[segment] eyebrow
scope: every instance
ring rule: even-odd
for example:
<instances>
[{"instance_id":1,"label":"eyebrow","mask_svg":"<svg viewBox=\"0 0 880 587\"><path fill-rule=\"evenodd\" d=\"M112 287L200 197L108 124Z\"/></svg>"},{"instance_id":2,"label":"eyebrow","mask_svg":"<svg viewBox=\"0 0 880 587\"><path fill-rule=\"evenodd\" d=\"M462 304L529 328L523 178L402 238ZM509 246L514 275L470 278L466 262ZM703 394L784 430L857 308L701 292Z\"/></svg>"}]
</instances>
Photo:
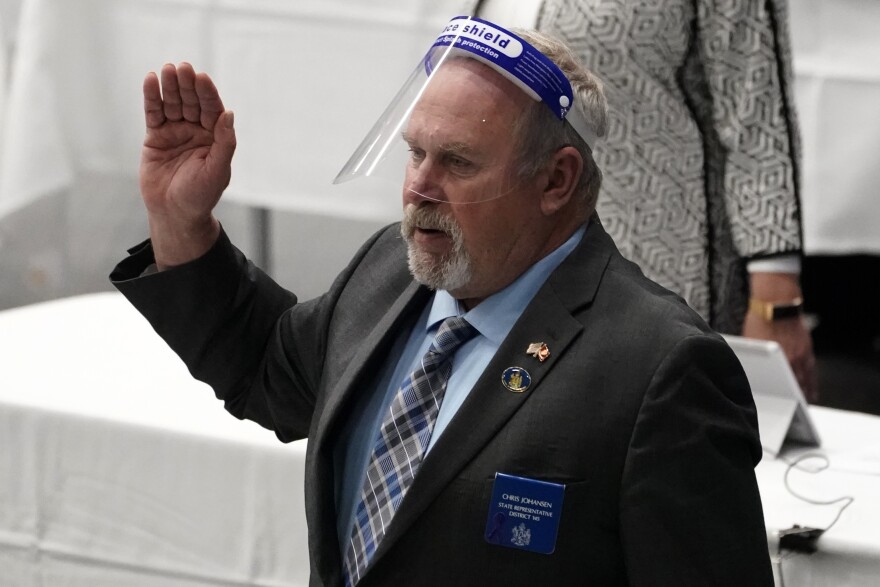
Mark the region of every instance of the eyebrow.
<instances>
[{"instance_id":1,"label":"eyebrow","mask_svg":"<svg viewBox=\"0 0 880 587\"><path fill-rule=\"evenodd\" d=\"M447 142L439 145L440 152L444 154L467 155L472 154L474 151L470 145L462 142ZM414 137L408 135L406 131L402 131L401 135L404 141L411 146L417 143Z\"/></svg>"}]
</instances>

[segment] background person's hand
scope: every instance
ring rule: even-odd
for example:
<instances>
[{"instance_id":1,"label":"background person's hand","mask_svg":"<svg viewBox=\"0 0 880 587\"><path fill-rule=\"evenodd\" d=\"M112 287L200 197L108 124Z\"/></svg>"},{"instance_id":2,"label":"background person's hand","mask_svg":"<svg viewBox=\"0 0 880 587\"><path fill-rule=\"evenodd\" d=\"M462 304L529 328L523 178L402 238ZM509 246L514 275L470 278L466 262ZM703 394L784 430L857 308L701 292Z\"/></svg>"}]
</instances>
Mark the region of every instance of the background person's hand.
<instances>
[{"instance_id":1,"label":"background person's hand","mask_svg":"<svg viewBox=\"0 0 880 587\"><path fill-rule=\"evenodd\" d=\"M791 366L797 380L807 400L811 403L818 401L819 395L815 360L810 333L802 317L795 317L772 322L764 321L761 317L748 312L744 322L742 335L751 338L776 341L782 348Z\"/></svg>"},{"instance_id":2,"label":"background person's hand","mask_svg":"<svg viewBox=\"0 0 880 587\"><path fill-rule=\"evenodd\" d=\"M752 312L747 312L744 321L742 335L751 338L776 341L782 348L802 389L807 400L813 404L819 399L818 378L811 334L803 317L799 316L772 321L768 321ZM798 274L757 272L750 274L751 296L756 299L769 302L789 302L802 297Z\"/></svg>"},{"instance_id":3,"label":"background person's hand","mask_svg":"<svg viewBox=\"0 0 880 587\"><path fill-rule=\"evenodd\" d=\"M225 111L217 89L207 74L195 72L190 64L182 63L178 67L168 63L161 69L161 81L153 71L147 75L143 85L146 132L140 167L140 190L149 215L151 237L157 264L160 269L181 264L199 257L211 247L219 235L219 223L211 214L231 178L231 162L236 144L232 111Z\"/></svg>"}]
</instances>

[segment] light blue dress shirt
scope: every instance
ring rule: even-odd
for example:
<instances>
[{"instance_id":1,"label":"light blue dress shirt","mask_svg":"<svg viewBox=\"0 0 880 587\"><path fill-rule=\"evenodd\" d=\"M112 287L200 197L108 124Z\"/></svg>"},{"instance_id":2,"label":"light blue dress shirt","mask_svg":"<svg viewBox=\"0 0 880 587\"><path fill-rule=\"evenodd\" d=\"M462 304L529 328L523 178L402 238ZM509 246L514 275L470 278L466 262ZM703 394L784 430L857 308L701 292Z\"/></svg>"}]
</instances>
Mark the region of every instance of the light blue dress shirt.
<instances>
[{"instance_id":1,"label":"light blue dress shirt","mask_svg":"<svg viewBox=\"0 0 880 587\"><path fill-rule=\"evenodd\" d=\"M587 227L582 226L563 244L531 267L506 288L485 299L467 313L447 291L436 291L432 302L425 307L408 336L399 336L388 357L400 357L397 361L389 359L378 374L374 393L358 401L348 429L343 431L334 456L337 485L337 529L343 557L350 536L367 466L385 415L402 382L415 368L418 362L427 351L441 323L448 317L463 316L480 333L460 347L454 356L452 371L428 448L429 452L463 403L514 324L549 276L580 242Z\"/></svg>"}]
</instances>

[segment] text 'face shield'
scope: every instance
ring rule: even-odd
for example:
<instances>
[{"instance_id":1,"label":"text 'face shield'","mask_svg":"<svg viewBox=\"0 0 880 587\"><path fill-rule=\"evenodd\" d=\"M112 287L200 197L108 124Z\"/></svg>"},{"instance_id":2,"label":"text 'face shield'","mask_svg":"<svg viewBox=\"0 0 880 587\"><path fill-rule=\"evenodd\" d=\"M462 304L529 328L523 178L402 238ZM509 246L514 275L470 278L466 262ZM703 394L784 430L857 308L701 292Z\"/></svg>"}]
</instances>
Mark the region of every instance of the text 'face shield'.
<instances>
[{"instance_id":1,"label":"text 'face shield'","mask_svg":"<svg viewBox=\"0 0 880 587\"><path fill-rule=\"evenodd\" d=\"M387 183L392 194L404 189L404 195L457 204L477 203L502 197L521 185L518 156L520 149L516 123L535 101L553 99L561 125L571 102L571 87L560 71L538 51L508 31L479 19L458 16L453 19L420 63L335 179L334 183L365 177L372 177ZM530 85L519 79L525 75L532 76Z\"/></svg>"}]
</instances>

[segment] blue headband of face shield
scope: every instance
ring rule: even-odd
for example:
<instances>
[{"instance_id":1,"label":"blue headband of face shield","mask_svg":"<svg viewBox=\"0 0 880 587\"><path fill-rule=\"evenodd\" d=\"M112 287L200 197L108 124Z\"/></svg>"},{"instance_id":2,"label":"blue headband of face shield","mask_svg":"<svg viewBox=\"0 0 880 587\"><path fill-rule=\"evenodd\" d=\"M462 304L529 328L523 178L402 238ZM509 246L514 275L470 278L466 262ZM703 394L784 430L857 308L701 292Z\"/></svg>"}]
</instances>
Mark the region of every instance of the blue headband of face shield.
<instances>
[{"instance_id":1,"label":"blue headband of face shield","mask_svg":"<svg viewBox=\"0 0 880 587\"><path fill-rule=\"evenodd\" d=\"M445 62L460 57L472 58L500 74L533 99L547 105L558 119L567 121L592 149L597 139L573 104L573 94L571 84L559 67L533 46L518 36L485 20L460 15L450 21L357 148L334 180L336 184L357 178L374 177L387 180L389 186L400 185L400 170L406 166L408 158L407 145L401 138L411 116ZM499 186L496 192L485 195L484 199L493 199L503 194L516 179L512 178L503 186Z\"/></svg>"},{"instance_id":2,"label":"blue headband of face shield","mask_svg":"<svg viewBox=\"0 0 880 587\"><path fill-rule=\"evenodd\" d=\"M573 94L570 82L558 66L533 46L513 33L497 25L475 17L457 16L449 22L424 59L425 70L429 77L436 64L435 60L442 60L453 54L460 56L464 54L488 65L515 84L536 101L542 101L561 120L567 120L592 150L597 138L576 110L572 108ZM436 50L444 47L451 47L455 52Z\"/></svg>"}]
</instances>

